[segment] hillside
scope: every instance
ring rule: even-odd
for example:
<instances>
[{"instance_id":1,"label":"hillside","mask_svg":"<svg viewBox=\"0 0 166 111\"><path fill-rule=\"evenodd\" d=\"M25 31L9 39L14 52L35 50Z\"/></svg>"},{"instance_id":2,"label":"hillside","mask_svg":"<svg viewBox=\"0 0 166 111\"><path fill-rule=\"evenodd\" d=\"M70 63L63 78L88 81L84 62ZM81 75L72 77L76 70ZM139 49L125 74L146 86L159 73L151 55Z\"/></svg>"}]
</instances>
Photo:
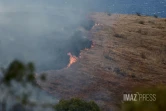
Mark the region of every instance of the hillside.
<instances>
[{"instance_id":1,"label":"hillside","mask_svg":"<svg viewBox=\"0 0 166 111\"><path fill-rule=\"evenodd\" d=\"M122 96L124 92L130 92L133 88L140 87L150 87L161 84L166 84L166 18L158 18L147 16L127 15L117 14L113 14L110 16L105 13L95 13L90 16L95 22L96 24L89 33L89 39L93 41L93 45L90 49L82 50L79 58L75 58L78 60L69 67L61 70L54 70L45 72L47 76L47 81L44 83L38 80L38 84L45 90L54 95L59 99L64 98L66 99L74 97L79 97L88 100L93 100L97 102L103 111L118 110L120 107Z\"/></svg>"}]
</instances>

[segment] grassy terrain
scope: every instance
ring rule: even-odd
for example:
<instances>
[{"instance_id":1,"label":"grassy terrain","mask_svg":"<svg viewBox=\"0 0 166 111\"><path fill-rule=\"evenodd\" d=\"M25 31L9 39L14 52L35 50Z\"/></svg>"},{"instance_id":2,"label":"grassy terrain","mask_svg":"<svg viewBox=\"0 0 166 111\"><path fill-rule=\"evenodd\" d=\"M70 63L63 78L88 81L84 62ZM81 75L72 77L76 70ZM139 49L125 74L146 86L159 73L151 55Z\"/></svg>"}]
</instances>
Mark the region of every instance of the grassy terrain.
<instances>
[{"instance_id":1,"label":"grassy terrain","mask_svg":"<svg viewBox=\"0 0 166 111\"><path fill-rule=\"evenodd\" d=\"M166 83L166 18L159 18L147 16L130 15L114 14L109 15L105 13L94 13L91 17L96 23L89 34L89 39L93 40L94 47L89 50L85 50L81 51L80 57L77 63L73 64L70 68L66 68L62 70L54 71L50 71L46 72L48 80L44 83L38 81L38 85L39 84L46 90L54 95L58 95L59 97L64 99L68 98L77 97L83 98L89 100L94 100L101 107L103 111L114 110L120 110L120 106L122 98L123 92L130 92L138 86L146 88L152 87L158 85L165 85Z\"/></svg>"}]
</instances>

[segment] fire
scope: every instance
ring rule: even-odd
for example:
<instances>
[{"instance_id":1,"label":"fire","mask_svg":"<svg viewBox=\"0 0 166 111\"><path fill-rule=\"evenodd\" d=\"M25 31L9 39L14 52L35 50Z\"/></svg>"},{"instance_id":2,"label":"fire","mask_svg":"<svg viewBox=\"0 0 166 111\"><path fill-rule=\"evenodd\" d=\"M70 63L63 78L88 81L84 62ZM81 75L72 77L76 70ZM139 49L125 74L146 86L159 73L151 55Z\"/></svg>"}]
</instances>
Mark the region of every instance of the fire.
<instances>
[{"instance_id":1,"label":"fire","mask_svg":"<svg viewBox=\"0 0 166 111\"><path fill-rule=\"evenodd\" d=\"M99 23L94 23L96 24L92 27L94 28L98 26L103 26L103 24Z\"/></svg>"},{"instance_id":2,"label":"fire","mask_svg":"<svg viewBox=\"0 0 166 111\"><path fill-rule=\"evenodd\" d=\"M90 50L87 48L83 49L86 50Z\"/></svg>"},{"instance_id":3,"label":"fire","mask_svg":"<svg viewBox=\"0 0 166 111\"><path fill-rule=\"evenodd\" d=\"M104 24L97 23L96 22L94 26L102 26Z\"/></svg>"},{"instance_id":4,"label":"fire","mask_svg":"<svg viewBox=\"0 0 166 111\"><path fill-rule=\"evenodd\" d=\"M68 66L66 67L70 67L73 63L77 62L78 58L77 57L73 55L69 52L67 55L70 56L70 60Z\"/></svg>"},{"instance_id":5,"label":"fire","mask_svg":"<svg viewBox=\"0 0 166 111\"><path fill-rule=\"evenodd\" d=\"M81 58L81 52L79 56L80 57L77 57L73 55L69 52L69 53L66 54L70 57L69 60L70 58L69 63L67 66L68 69L72 64L74 64L76 61L77 63L78 58ZM94 47L94 43L92 41L92 44L90 48L93 48ZM86 48L84 50L88 51L90 49Z\"/></svg>"},{"instance_id":6,"label":"fire","mask_svg":"<svg viewBox=\"0 0 166 111\"><path fill-rule=\"evenodd\" d=\"M94 43L92 42L91 48L95 47L94 46Z\"/></svg>"}]
</instances>

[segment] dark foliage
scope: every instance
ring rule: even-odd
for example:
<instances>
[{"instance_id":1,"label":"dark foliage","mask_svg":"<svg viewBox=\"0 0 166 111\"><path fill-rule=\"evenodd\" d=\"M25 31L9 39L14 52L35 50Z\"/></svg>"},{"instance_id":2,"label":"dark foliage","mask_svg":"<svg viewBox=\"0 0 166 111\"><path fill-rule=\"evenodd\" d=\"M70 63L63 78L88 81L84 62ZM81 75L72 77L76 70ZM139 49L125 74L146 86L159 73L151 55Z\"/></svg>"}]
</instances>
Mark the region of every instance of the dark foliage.
<instances>
[{"instance_id":1,"label":"dark foliage","mask_svg":"<svg viewBox=\"0 0 166 111\"><path fill-rule=\"evenodd\" d=\"M21 62L17 60L16 60L12 62L9 66L4 72L4 76L2 81L7 84L10 85L10 81L14 80L18 82L23 82L21 83L25 82L29 82L33 84L35 84L34 70L35 70L33 63L29 63L26 65L25 65Z\"/></svg>"},{"instance_id":2,"label":"dark foliage","mask_svg":"<svg viewBox=\"0 0 166 111\"><path fill-rule=\"evenodd\" d=\"M15 105L8 107L11 108L11 111L25 111L25 107L26 105L30 105L32 103L29 101L29 97L31 94L31 92L36 92L34 91L39 91L41 90L36 90L39 88L36 82L35 77L35 68L33 64L31 62L27 64L22 63L21 61L15 60L7 67L9 68L3 69L2 74L3 72L3 76L1 80L0 89L0 93L4 94L3 90L7 91L5 92L7 97L10 97L14 99L13 101L7 101L7 98L1 99L0 100L0 111L1 111L1 108L4 111L9 111L5 108L7 108L7 104L15 103L17 104L13 104ZM24 90L22 93L23 88L29 88L26 86L30 86L34 89L32 91L31 89L29 93L28 90ZM44 74L38 76L42 79L40 80L46 80L46 78ZM18 89L18 93L17 91ZM17 103L18 102L18 105Z\"/></svg>"},{"instance_id":3,"label":"dark foliage","mask_svg":"<svg viewBox=\"0 0 166 111\"><path fill-rule=\"evenodd\" d=\"M88 102L85 101L80 99L74 98L70 100L61 100L55 107L56 111L100 111L100 109L96 103L92 101Z\"/></svg>"},{"instance_id":4,"label":"dark foliage","mask_svg":"<svg viewBox=\"0 0 166 111\"><path fill-rule=\"evenodd\" d=\"M108 16L111 16L111 13L107 13Z\"/></svg>"},{"instance_id":5,"label":"dark foliage","mask_svg":"<svg viewBox=\"0 0 166 111\"><path fill-rule=\"evenodd\" d=\"M114 37L121 38L125 38L124 35L120 34L116 34L118 33L114 34Z\"/></svg>"},{"instance_id":6,"label":"dark foliage","mask_svg":"<svg viewBox=\"0 0 166 111\"><path fill-rule=\"evenodd\" d=\"M141 13L137 12L136 13L137 16L141 16Z\"/></svg>"},{"instance_id":7,"label":"dark foliage","mask_svg":"<svg viewBox=\"0 0 166 111\"><path fill-rule=\"evenodd\" d=\"M21 104L18 104L14 105L11 109L11 111L26 111L25 107Z\"/></svg>"},{"instance_id":8,"label":"dark foliage","mask_svg":"<svg viewBox=\"0 0 166 111\"><path fill-rule=\"evenodd\" d=\"M145 24L145 22L143 21L139 21L139 24Z\"/></svg>"},{"instance_id":9,"label":"dark foliage","mask_svg":"<svg viewBox=\"0 0 166 111\"><path fill-rule=\"evenodd\" d=\"M118 74L118 75L125 76L127 75L126 72L125 72L118 68L116 68L115 67L114 72Z\"/></svg>"},{"instance_id":10,"label":"dark foliage","mask_svg":"<svg viewBox=\"0 0 166 111\"><path fill-rule=\"evenodd\" d=\"M11 111L34 111L33 108L31 107L37 107L35 106L42 108L51 108L52 110L61 111L100 111L100 110L97 104L92 101L88 102L85 101L80 99L74 98L70 100L61 100L57 105L50 103L45 103L40 106L39 107L38 102L33 102L29 100L31 93L31 92L36 91L35 88L40 88L35 86L37 86L35 81L34 70L35 69L33 64L32 63L24 64L21 62L17 60L15 60L10 64L8 68L3 71L4 73L2 84L5 85L6 89L11 89L9 90L11 91L7 94L16 100L13 101L17 100L18 103L15 104L9 107ZM17 88L13 90L12 87L14 88L12 84L11 85L11 81L15 81L17 83L13 83L19 85L23 86L18 88L28 88L26 86L30 85L31 84L33 88L33 89L30 90L30 92L24 91L23 93L19 93L19 95L16 94L20 91L17 92ZM8 103L6 99L2 100L0 100L0 111L1 109L4 111L9 111L6 109ZM44 80L46 79L45 74L43 74L38 77L42 80ZM29 110L29 108L32 108L32 109ZM36 98L35 96L32 97ZM12 90L12 93L9 93L11 92ZM42 95L45 96L47 95ZM18 89L20 90L22 89ZM39 91L41 90L37 90ZM12 104L12 101L11 102Z\"/></svg>"},{"instance_id":11,"label":"dark foliage","mask_svg":"<svg viewBox=\"0 0 166 111\"><path fill-rule=\"evenodd\" d=\"M156 18L158 18L158 15L154 14L156 15L152 15Z\"/></svg>"},{"instance_id":12,"label":"dark foliage","mask_svg":"<svg viewBox=\"0 0 166 111\"><path fill-rule=\"evenodd\" d=\"M108 55L104 55L105 58L109 60L113 60L112 57L111 57Z\"/></svg>"}]
</instances>

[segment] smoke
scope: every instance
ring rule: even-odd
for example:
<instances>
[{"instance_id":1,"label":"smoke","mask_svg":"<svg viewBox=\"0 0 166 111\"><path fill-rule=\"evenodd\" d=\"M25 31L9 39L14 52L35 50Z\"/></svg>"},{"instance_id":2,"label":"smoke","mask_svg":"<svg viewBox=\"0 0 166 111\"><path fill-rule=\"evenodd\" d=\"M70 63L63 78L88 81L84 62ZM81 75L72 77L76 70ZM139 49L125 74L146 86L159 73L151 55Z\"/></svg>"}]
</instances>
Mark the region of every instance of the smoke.
<instances>
[{"instance_id":1,"label":"smoke","mask_svg":"<svg viewBox=\"0 0 166 111\"><path fill-rule=\"evenodd\" d=\"M59 100L55 97L52 96L41 89L38 88L31 84L27 83L27 84L23 86L23 85L17 82L13 81L11 81L12 85L13 86L9 86L11 87L4 85L6 84L1 84L0 87L1 96L0 97L0 111L4 111L3 108L1 107L5 107L6 111L25 111L25 103L24 105L23 101L26 95L27 99L26 100L28 104L27 103L26 109L29 109L31 111L35 111L39 109L39 107L41 111L54 111L52 107L53 107L53 105L57 104ZM48 107L46 107L42 106L44 105ZM24 110L22 109L23 107L24 109ZM33 103L34 105L31 104ZM5 104L4 106L2 105ZM15 107L17 106L18 108Z\"/></svg>"},{"instance_id":2,"label":"smoke","mask_svg":"<svg viewBox=\"0 0 166 111\"><path fill-rule=\"evenodd\" d=\"M66 66L68 61L67 54L69 50L65 50L67 49L70 43L73 43L71 38L75 33L78 28L82 22L86 17L92 6L88 6L89 2L88 1L74 0L47 0L49 1L41 0L7 0L3 1L0 1L0 67L6 67L9 63L15 59L18 59L25 62L31 61L35 63L37 70L41 70L58 69Z\"/></svg>"},{"instance_id":3,"label":"smoke","mask_svg":"<svg viewBox=\"0 0 166 111\"><path fill-rule=\"evenodd\" d=\"M17 59L21 60L25 62L31 61L35 63L37 70L40 71L54 69L60 69L67 66L68 61L69 57L66 55L70 51L74 52L72 48L75 46L82 43L76 42L75 39L73 43L73 36L77 35L78 29L82 24L86 24L85 21L89 12L98 11L106 12L131 13L139 12L144 13L154 13L161 12L164 8L165 1L161 3L157 2L161 7L159 8L152 5L154 0L147 2L147 0L143 2L139 2L130 0L125 1L115 0L46 0L6 0L4 1L0 0L0 67L6 67L12 60ZM78 49L82 49L84 45L81 45L81 48L76 49L78 56ZM76 43L77 45L71 46Z\"/></svg>"}]
</instances>

